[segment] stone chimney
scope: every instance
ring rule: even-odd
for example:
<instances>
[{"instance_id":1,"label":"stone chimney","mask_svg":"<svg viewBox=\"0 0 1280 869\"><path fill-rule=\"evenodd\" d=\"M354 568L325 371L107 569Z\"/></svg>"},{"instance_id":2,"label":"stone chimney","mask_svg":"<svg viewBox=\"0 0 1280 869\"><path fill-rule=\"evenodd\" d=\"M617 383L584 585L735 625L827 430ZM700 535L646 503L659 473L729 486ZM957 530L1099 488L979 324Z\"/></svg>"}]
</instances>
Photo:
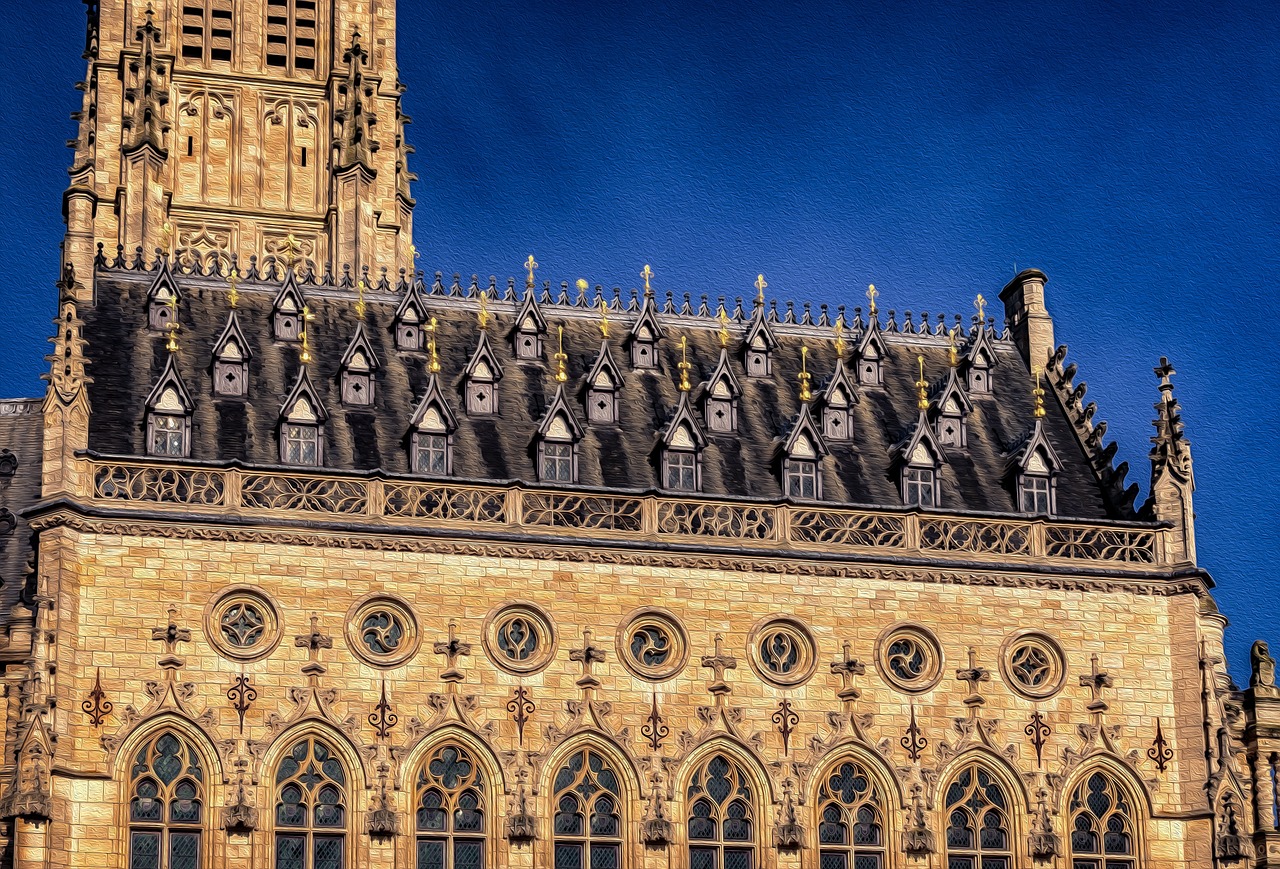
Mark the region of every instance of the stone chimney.
<instances>
[{"instance_id":1,"label":"stone chimney","mask_svg":"<svg viewBox=\"0 0 1280 869\"><path fill-rule=\"evenodd\" d=\"M1035 269L1028 269L1021 272L1003 288L999 296L1005 307L1006 319L1013 338L1031 368L1044 368L1055 347L1052 320L1046 308L1044 288L1048 279L1044 273Z\"/></svg>"}]
</instances>

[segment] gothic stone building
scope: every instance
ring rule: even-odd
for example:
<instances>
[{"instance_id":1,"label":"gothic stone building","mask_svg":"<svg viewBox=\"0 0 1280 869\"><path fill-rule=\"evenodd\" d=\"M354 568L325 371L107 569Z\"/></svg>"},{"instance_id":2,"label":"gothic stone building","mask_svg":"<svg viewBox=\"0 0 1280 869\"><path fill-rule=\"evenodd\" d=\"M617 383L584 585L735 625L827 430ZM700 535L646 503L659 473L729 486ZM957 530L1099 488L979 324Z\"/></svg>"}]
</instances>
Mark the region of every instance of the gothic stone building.
<instances>
[{"instance_id":1,"label":"gothic stone building","mask_svg":"<svg viewBox=\"0 0 1280 869\"><path fill-rule=\"evenodd\" d=\"M517 281L424 277L416 268L391 0L88 0L87 60L46 395L0 404L0 658L7 706L0 788L4 865L29 869L391 869L1131 869L1280 866L1274 781L1280 744L1280 697L1267 647L1256 645L1249 689L1237 689L1224 667L1223 627L1195 553L1192 463L1167 362L1159 366L1149 501L1139 505L1064 347L1055 347L1042 272L1025 270L1000 291L1004 317L949 318L879 310L778 307L763 290L743 301L673 299L647 266L631 293L540 283L532 256Z\"/></svg>"}]
</instances>

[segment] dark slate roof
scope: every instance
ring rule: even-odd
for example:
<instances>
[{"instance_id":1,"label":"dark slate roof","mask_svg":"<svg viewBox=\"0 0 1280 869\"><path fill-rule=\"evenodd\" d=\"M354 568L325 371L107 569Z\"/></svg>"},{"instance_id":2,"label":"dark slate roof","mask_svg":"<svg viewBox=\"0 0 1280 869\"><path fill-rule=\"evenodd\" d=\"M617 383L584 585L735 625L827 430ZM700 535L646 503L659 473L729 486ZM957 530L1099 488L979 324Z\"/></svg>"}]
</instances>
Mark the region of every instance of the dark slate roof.
<instances>
[{"instance_id":1,"label":"dark slate roof","mask_svg":"<svg viewBox=\"0 0 1280 869\"><path fill-rule=\"evenodd\" d=\"M0 400L0 470L11 464L15 468L12 477L0 472L0 528L0 624L7 623L10 610L19 599L31 570L32 548L31 530L21 513L38 500L40 492L43 443L43 427L42 402L38 399Z\"/></svg>"},{"instance_id":2,"label":"dark slate roof","mask_svg":"<svg viewBox=\"0 0 1280 869\"><path fill-rule=\"evenodd\" d=\"M457 419L453 465L458 480L536 482L534 435L557 388L553 377L556 327L563 324L569 379L566 386L586 433L579 447L580 486L644 491L659 487L656 447L662 430L678 403L679 336L687 336L694 389L713 372L719 357L718 323L707 306L658 305L664 335L656 372L632 369L626 340L640 306L611 300L609 340L613 357L624 374L619 426L587 425L584 378L596 361L601 341L598 313L587 300L545 299L540 309L548 324L542 363L517 360L509 337L519 303L510 288L488 304L497 321L489 329L490 342L502 369L498 415L471 417L464 411L462 374L478 343L476 289L444 288L422 287L426 309L437 318L442 387ZM299 345L272 339L272 307L280 282L249 282L241 285L237 316L251 354L249 400L219 399L212 395L212 348L228 322L227 284L219 278L180 275L178 370L195 403L192 460L277 465L280 409L300 374ZM310 378L326 410L324 462L331 469L409 475L408 424L428 384L428 355L396 350L392 324L403 294L384 282L367 293L363 325L379 364L373 408L344 407L338 369L356 331L355 293L350 288L301 285L315 319L310 325ZM771 309L769 326L778 343L769 380L747 377L739 349L751 319L739 303L730 322L734 372L742 389L736 435L712 434L703 458L703 491L709 495L781 501L777 448L797 418L801 345L808 345L814 396L818 396L835 363L832 316ZM156 272L103 268L97 276L95 305L82 310L91 384L90 450L98 454L139 456L145 453L145 400L167 365L166 335L148 328L147 295ZM905 325L885 324L884 387L854 386L853 442L832 444L822 464L824 502L864 505L901 506L894 449L917 425L917 354L924 355L927 379L936 387L948 373L948 341L940 326L912 326L908 315ZM1033 426L1033 385L1026 364L1011 341L995 336L994 393L973 397L966 449L948 449L942 476L942 507L953 511L1016 512L1007 456ZM1108 519L1108 504L1070 423L1052 397L1044 429L1063 464L1058 486L1058 514L1071 517ZM866 328L859 312L846 336L849 358Z\"/></svg>"}]
</instances>

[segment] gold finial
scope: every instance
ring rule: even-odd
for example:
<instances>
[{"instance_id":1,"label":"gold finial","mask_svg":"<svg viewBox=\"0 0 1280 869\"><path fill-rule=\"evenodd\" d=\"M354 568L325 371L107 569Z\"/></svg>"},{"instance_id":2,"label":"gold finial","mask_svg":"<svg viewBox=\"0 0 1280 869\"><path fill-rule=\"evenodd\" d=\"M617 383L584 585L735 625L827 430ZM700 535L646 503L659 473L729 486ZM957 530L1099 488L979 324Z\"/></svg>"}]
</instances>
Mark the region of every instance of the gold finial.
<instances>
[{"instance_id":1,"label":"gold finial","mask_svg":"<svg viewBox=\"0 0 1280 869\"><path fill-rule=\"evenodd\" d=\"M286 260L286 266L289 271L294 271L301 245L292 232L288 232L281 248L285 256Z\"/></svg>"},{"instance_id":2,"label":"gold finial","mask_svg":"<svg viewBox=\"0 0 1280 869\"><path fill-rule=\"evenodd\" d=\"M872 319L876 318L877 310L876 300L880 294L876 289L874 284L869 284L866 295L869 300L869 317Z\"/></svg>"},{"instance_id":3,"label":"gold finial","mask_svg":"<svg viewBox=\"0 0 1280 869\"><path fill-rule=\"evenodd\" d=\"M653 272L649 264L646 264L643 269L640 275L644 281L644 292L647 298L652 295L651 284L651 279L653 276Z\"/></svg>"},{"instance_id":4,"label":"gold finial","mask_svg":"<svg viewBox=\"0 0 1280 869\"><path fill-rule=\"evenodd\" d=\"M728 327L729 319L723 304L720 304L717 319L719 323L718 335L721 348L727 348L729 344L731 336Z\"/></svg>"},{"instance_id":5,"label":"gold finial","mask_svg":"<svg viewBox=\"0 0 1280 869\"><path fill-rule=\"evenodd\" d=\"M956 368L958 365L958 355L957 338L959 330L957 326L948 331L949 343L949 363L951 368Z\"/></svg>"},{"instance_id":6,"label":"gold finial","mask_svg":"<svg viewBox=\"0 0 1280 869\"><path fill-rule=\"evenodd\" d=\"M420 253L415 243L410 245L411 259L416 262L420 259Z\"/></svg>"},{"instance_id":7,"label":"gold finial","mask_svg":"<svg viewBox=\"0 0 1280 869\"><path fill-rule=\"evenodd\" d=\"M845 328L843 314L838 317L834 327L836 355L838 359L843 359L846 351L846 343L844 338Z\"/></svg>"},{"instance_id":8,"label":"gold finial","mask_svg":"<svg viewBox=\"0 0 1280 869\"><path fill-rule=\"evenodd\" d=\"M976 297L974 305L977 310L978 321L980 329L985 323L985 308L986 300L980 292Z\"/></svg>"},{"instance_id":9,"label":"gold finial","mask_svg":"<svg viewBox=\"0 0 1280 869\"><path fill-rule=\"evenodd\" d=\"M367 287L363 278L357 282L357 290L358 294L355 308L358 318L363 319L365 316L367 308L364 298L364 294Z\"/></svg>"},{"instance_id":10,"label":"gold finial","mask_svg":"<svg viewBox=\"0 0 1280 869\"><path fill-rule=\"evenodd\" d=\"M302 350L299 358L301 363L305 365L312 362L313 358L310 352L309 339L309 331L308 324L315 319L315 315L311 311L309 307L304 305L302 316L302 327L300 337L301 338Z\"/></svg>"},{"instance_id":11,"label":"gold finial","mask_svg":"<svg viewBox=\"0 0 1280 869\"><path fill-rule=\"evenodd\" d=\"M429 372L433 374L440 372L441 368L438 356L436 335L438 324L436 317L432 316L426 328L428 336L428 346L430 358L429 367Z\"/></svg>"},{"instance_id":12,"label":"gold finial","mask_svg":"<svg viewBox=\"0 0 1280 869\"><path fill-rule=\"evenodd\" d=\"M758 274L757 280L755 281L754 285L757 290L757 294L755 302L757 306L763 306L765 301L765 296L764 292L768 285L762 274Z\"/></svg>"},{"instance_id":13,"label":"gold finial","mask_svg":"<svg viewBox=\"0 0 1280 869\"><path fill-rule=\"evenodd\" d=\"M554 378L558 383L564 383L568 380L566 368L567 355L564 351L564 341L563 337L564 329L562 324L558 328L558 350L554 357L557 364L557 368Z\"/></svg>"},{"instance_id":14,"label":"gold finial","mask_svg":"<svg viewBox=\"0 0 1280 869\"><path fill-rule=\"evenodd\" d=\"M812 398L812 394L810 385L811 379L811 375L807 370L807 358L808 350L807 346L802 345L802 369L799 375L800 386L799 397L802 402L809 402Z\"/></svg>"},{"instance_id":15,"label":"gold finial","mask_svg":"<svg viewBox=\"0 0 1280 869\"><path fill-rule=\"evenodd\" d=\"M927 388L928 384L925 378L924 367L924 360L922 355L918 355L919 377L915 384L918 391L918 408L923 411L928 409L929 403L927 393Z\"/></svg>"},{"instance_id":16,"label":"gold finial","mask_svg":"<svg viewBox=\"0 0 1280 869\"><path fill-rule=\"evenodd\" d=\"M600 316L601 316L599 325L603 338L608 338L609 334L608 303L602 298L599 305Z\"/></svg>"},{"instance_id":17,"label":"gold finial","mask_svg":"<svg viewBox=\"0 0 1280 869\"><path fill-rule=\"evenodd\" d=\"M166 350L170 353L177 353L179 349L179 345L177 341L177 334L180 328L178 318L177 295L175 293L170 295L168 302L171 312L171 316L167 327L168 331L168 338L166 344Z\"/></svg>"},{"instance_id":18,"label":"gold finial","mask_svg":"<svg viewBox=\"0 0 1280 869\"><path fill-rule=\"evenodd\" d=\"M682 356L681 361L678 365L680 372L679 390L683 392L688 392L691 388L691 384L689 378L689 372L692 366L687 360L687 336L681 335L680 346Z\"/></svg>"},{"instance_id":19,"label":"gold finial","mask_svg":"<svg viewBox=\"0 0 1280 869\"><path fill-rule=\"evenodd\" d=\"M1038 366L1033 369L1033 373L1035 378L1035 386L1033 392L1035 403L1035 407L1033 413L1034 418L1038 420L1045 418L1046 414L1044 403L1045 390L1042 388L1041 381L1043 370Z\"/></svg>"},{"instance_id":20,"label":"gold finial","mask_svg":"<svg viewBox=\"0 0 1280 869\"><path fill-rule=\"evenodd\" d=\"M487 330L490 324L491 316L488 307L488 298L487 291L481 290L478 296L479 303L478 318L478 325L481 330Z\"/></svg>"},{"instance_id":21,"label":"gold finial","mask_svg":"<svg viewBox=\"0 0 1280 869\"><path fill-rule=\"evenodd\" d=\"M171 222L165 221L161 228L160 239L160 246L168 259L172 257L174 241L174 229Z\"/></svg>"},{"instance_id":22,"label":"gold finial","mask_svg":"<svg viewBox=\"0 0 1280 869\"><path fill-rule=\"evenodd\" d=\"M230 270L227 277L227 281L230 288L228 296L229 305L233 310L237 305L239 296L238 289L238 284L240 280L240 275L237 268L233 266Z\"/></svg>"},{"instance_id":23,"label":"gold finial","mask_svg":"<svg viewBox=\"0 0 1280 869\"><path fill-rule=\"evenodd\" d=\"M531 253L527 259L524 265L527 271L526 287L528 291L535 289L535 270L540 267Z\"/></svg>"}]
</instances>

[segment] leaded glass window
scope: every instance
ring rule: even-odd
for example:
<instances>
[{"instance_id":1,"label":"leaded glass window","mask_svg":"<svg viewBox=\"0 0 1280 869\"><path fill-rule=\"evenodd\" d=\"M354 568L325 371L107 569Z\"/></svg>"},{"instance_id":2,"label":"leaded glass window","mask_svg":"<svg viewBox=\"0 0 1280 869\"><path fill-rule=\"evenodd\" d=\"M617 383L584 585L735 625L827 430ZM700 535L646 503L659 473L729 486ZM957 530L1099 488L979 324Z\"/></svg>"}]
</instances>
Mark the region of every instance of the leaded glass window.
<instances>
[{"instance_id":1,"label":"leaded glass window","mask_svg":"<svg viewBox=\"0 0 1280 869\"><path fill-rule=\"evenodd\" d=\"M903 471L904 502L908 505L923 507L933 507L936 503L936 474L932 468L908 467Z\"/></svg>"},{"instance_id":2,"label":"leaded glass window","mask_svg":"<svg viewBox=\"0 0 1280 869\"><path fill-rule=\"evenodd\" d=\"M1020 504L1022 512L1040 515L1050 515L1052 511L1051 506L1051 497L1050 478L1046 476L1033 474L1022 474L1019 480Z\"/></svg>"},{"instance_id":3,"label":"leaded glass window","mask_svg":"<svg viewBox=\"0 0 1280 869\"><path fill-rule=\"evenodd\" d=\"M623 824L621 810L623 802L619 777L610 764L595 750L585 749L571 756L556 774L553 790L554 809L553 836L554 869L619 869L621 862Z\"/></svg>"},{"instance_id":4,"label":"leaded glass window","mask_svg":"<svg viewBox=\"0 0 1280 869\"><path fill-rule=\"evenodd\" d=\"M1100 771L1092 774L1075 789L1069 805L1069 819L1071 834L1072 869L1134 869L1137 865L1134 831L1134 811L1130 800L1114 779Z\"/></svg>"},{"instance_id":5,"label":"leaded glass window","mask_svg":"<svg viewBox=\"0 0 1280 869\"><path fill-rule=\"evenodd\" d=\"M417 782L417 807L415 816L417 869L484 869L485 836L487 831L486 806L482 771L469 752L457 745L450 744L438 748L420 770Z\"/></svg>"},{"instance_id":6,"label":"leaded glass window","mask_svg":"<svg viewBox=\"0 0 1280 869\"><path fill-rule=\"evenodd\" d=\"M945 839L948 869L1009 869L1013 866L1008 799L1004 789L990 773L978 765L969 765L948 786L945 799L947 824Z\"/></svg>"},{"instance_id":7,"label":"leaded glass window","mask_svg":"<svg viewBox=\"0 0 1280 869\"><path fill-rule=\"evenodd\" d=\"M686 794L689 811L687 822L690 869L754 869L756 862L754 824L754 797L750 781L740 766L723 755L715 755L696 772L690 782Z\"/></svg>"},{"instance_id":8,"label":"leaded glass window","mask_svg":"<svg viewBox=\"0 0 1280 869\"><path fill-rule=\"evenodd\" d=\"M818 479L817 463L813 461L787 458L784 465L785 488L787 497L812 500L820 497Z\"/></svg>"},{"instance_id":9,"label":"leaded glass window","mask_svg":"<svg viewBox=\"0 0 1280 869\"><path fill-rule=\"evenodd\" d=\"M282 444L282 458L284 463L296 465L315 466L319 465L319 428L315 425L299 424L286 422L282 426L281 436Z\"/></svg>"},{"instance_id":10,"label":"leaded glass window","mask_svg":"<svg viewBox=\"0 0 1280 869\"><path fill-rule=\"evenodd\" d=\"M886 838L883 799L871 778L861 764L848 759L830 770L820 786L817 799L818 835L820 852L819 869L882 869L886 864Z\"/></svg>"},{"instance_id":11,"label":"leaded glass window","mask_svg":"<svg viewBox=\"0 0 1280 869\"><path fill-rule=\"evenodd\" d=\"M149 432L148 451L149 455L176 458L186 457L189 452L188 448L190 425L190 419L186 415L160 412L151 412L148 417L148 428Z\"/></svg>"},{"instance_id":12,"label":"leaded glass window","mask_svg":"<svg viewBox=\"0 0 1280 869\"><path fill-rule=\"evenodd\" d=\"M135 755L130 774L131 792L129 807L129 869L199 869L204 817L204 774L198 753L175 733L166 732L144 744Z\"/></svg>"},{"instance_id":13,"label":"leaded glass window","mask_svg":"<svg viewBox=\"0 0 1280 869\"><path fill-rule=\"evenodd\" d=\"M670 490L692 492L698 490L698 471L697 467L698 457L696 451L668 449L664 452L665 478L665 488Z\"/></svg>"},{"instance_id":14,"label":"leaded glass window","mask_svg":"<svg viewBox=\"0 0 1280 869\"><path fill-rule=\"evenodd\" d=\"M296 742L281 761L275 777L276 794L275 815L275 869L344 869L347 823L346 771L342 763L329 746L319 739L307 737Z\"/></svg>"},{"instance_id":15,"label":"leaded glass window","mask_svg":"<svg viewBox=\"0 0 1280 869\"><path fill-rule=\"evenodd\" d=\"M435 476L448 476L450 471L449 437L445 434L438 434L419 432L413 436L414 448L414 473Z\"/></svg>"},{"instance_id":16,"label":"leaded glass window","mask_svg":"<svg viewBox=\"0 0 1280 869\"><path fill-rule=\"evenodd\" d=\"M541 444L541 467L539 476L542 481L562 483L571 483L575 482L574 467L574 446L572 442L567 442L544 440Z\"/></svg>"}]
</instances>

